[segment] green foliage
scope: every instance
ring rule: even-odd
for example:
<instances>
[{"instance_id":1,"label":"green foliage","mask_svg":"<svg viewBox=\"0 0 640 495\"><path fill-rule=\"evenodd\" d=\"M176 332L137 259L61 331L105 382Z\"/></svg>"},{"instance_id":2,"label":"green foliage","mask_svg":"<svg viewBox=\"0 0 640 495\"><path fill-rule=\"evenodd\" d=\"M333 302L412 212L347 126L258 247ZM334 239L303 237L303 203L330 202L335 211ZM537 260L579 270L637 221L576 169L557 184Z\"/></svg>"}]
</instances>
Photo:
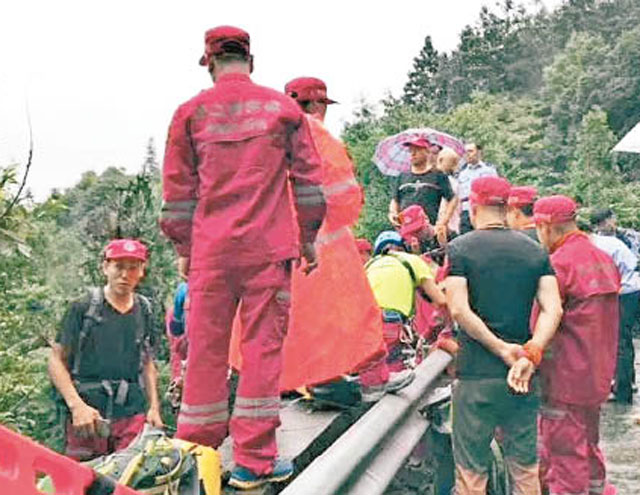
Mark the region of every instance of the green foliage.
<instances>
[{"instance_id":1,"label":"green foliage","mask_svg":"<svg viewBox=\"0 0 640 495\"><path fill-rule=\"evenodd\" d=\"M428 37L414 61L401 99L385 98L383 115L376 116L370 107L364 107L345 129L343 136L354 156L359 176L364 185L367 200L358 228L359 234L372 238L381 230L390 226L385 218L390 195L385 179L370 162L378 141L407 128L429 126L484 145L486 160L496 165L500 173L516 184L534 184L544 193L562 192L574 196L587 208L610 206L615 209L622 225L640 227L640 212L636 192L640 178L640 157L627 154L613 155L609 152L617 140L640 120L640 2L629 0L568 0L552 13L543 10L529 12L511 0L498 2L496 9L482 8L477 22L462 31L458 48L451 53L437 53Z\"/></svg>"},{"instance_id":2,"label":"green foliage","mask_svg":"<svg viewBox=\"0 0 640 495\"><path fill-rule=\"evenodd\" d=\"M150 260L146 277L140 291L153 300L159 332L164 328L164 302L171 293L177 280L172 247L162 238L157 226L161 189L159 171L152 142L150 141L141 173L129 176L122 169L111 168L99 175L87 171L76 186L62 193L55 192L41 204L18 204L7 217L0 220L0 291L3 301L0 311L0 372L3 378L0 382L0 423L8 425L54 448L61 448L62 431L58 424L46 367L49 346L55 336L58 323L69 301L85 291L87 287L102 284L104 280L100 268L102 248L113 237L134 237L143 240L150 249ZM15 186L15 172L0 169L0 207L13 196L11 188ZM160 363L161 383L168 382L168 366ZM159 358L166 360L167 350L165 345Z\"/></svg>"}]
</instances>

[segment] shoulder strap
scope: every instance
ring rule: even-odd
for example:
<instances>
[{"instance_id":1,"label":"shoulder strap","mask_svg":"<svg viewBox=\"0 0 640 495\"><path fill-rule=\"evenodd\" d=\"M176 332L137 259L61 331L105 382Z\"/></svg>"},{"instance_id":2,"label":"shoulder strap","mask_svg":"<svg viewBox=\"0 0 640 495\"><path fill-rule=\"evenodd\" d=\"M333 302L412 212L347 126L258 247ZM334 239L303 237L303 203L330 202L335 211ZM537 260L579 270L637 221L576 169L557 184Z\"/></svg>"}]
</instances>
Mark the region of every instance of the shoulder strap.
<instances>
[{"instance_id":1,"label":"shoulder strap","mask_svg":"<svg viewBox=\"0 0 640 495\"><path fill-rule=\"evenodd\" d=\"M140 310L136 314L136 343L139 345L143 344L145 340L151 337L150 333L151 315L151 303L148 298L135 292L135 301L138 305Z\"/></svg>"},{"instance_id":2,"label":"shoulder strap","mask_svg":"<svg viewBox=\"0 0 640 495\"><path fill-rule=\"evenodd\" d=\"M405 260L401 257L396 255L391 252L387 252L389 253L377 255L372 258L366 263L364 267L365 271L375 262L385 256L391 256L403 265L407 271L408 271L414 285L414 287L417 283L416 275L414 270L410 263Z\"/></svg>"},{"instance_id":3,"label":"shoulder strap","mask_svg":"<svg viewBox=\"0 0 640 495\"><path fill-rule=\"evenodd\" d=\"M89 291L89 305L83 316L82 326L79 335L77 348L74 354L74 359L71 376L75 378L78 374L80 369L85 344L92 327L98 324L102 321L102 308L104 301L103 289L99 287L92 287Z\"/></svg>"},{"instance_id":4,"label":"shoulder strap","mask_svg":"<svg viewBox=\"0 0 640 495\"><path fill-rule=\"evenodd\" d=\"M417 284L417 280L414 269L408 261L397 255L392 252L391 252L387 254L391 256L394 258L402 264L409 273L412 280L414 286L418 285Z\"/></svg>"}]
</instances>

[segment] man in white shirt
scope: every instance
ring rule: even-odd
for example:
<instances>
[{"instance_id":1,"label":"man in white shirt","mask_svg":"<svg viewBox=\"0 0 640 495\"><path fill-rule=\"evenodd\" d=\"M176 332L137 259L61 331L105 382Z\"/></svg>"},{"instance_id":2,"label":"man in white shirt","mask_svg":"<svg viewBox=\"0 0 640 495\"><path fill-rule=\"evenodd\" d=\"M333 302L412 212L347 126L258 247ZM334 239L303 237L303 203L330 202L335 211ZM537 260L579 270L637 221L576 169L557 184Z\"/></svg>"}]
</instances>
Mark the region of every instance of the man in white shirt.
<instances>
[{"instance_id":1,"label":"man in white shirt","mask_svg":"<svg viewBox=\"0 0 640 495\"><path fill-rule=\"evenodd\" d=\"M474 229L470 221L470 207L469 198L473 181L480 177L493 176L499 176L494 166L482 162L482 146L478 143L470 142L465 147L465 153L466 163L459 172L458 179L458 188L457 195L459 199L461 207L460 228L460 233L463 234Z\"/></svg>"}]
</instances>

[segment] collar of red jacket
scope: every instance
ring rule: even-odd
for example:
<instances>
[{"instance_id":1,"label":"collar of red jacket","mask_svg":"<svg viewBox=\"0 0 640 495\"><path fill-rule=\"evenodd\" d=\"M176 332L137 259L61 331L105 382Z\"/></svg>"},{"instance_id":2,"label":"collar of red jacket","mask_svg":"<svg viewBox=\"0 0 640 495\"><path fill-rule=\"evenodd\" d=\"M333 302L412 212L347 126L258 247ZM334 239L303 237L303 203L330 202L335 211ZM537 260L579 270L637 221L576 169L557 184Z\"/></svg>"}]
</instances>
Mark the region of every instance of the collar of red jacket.
<instances>
[{"instance_id":1,"label":"collar of red jacket","mask_svg":"<svg viewBox=\"0 0 640 495\"><path fill-rule=\"evenodd\" d=\"M571 239L584 237L585 239L587 236L587 234L579 230L574 230L563 235L550 249L550 253L553 253L568 241Z\"/></svg>"},{"instance_id":2,"label":"collar of red jacket","mask_svg":"<svg viewBox=\"0 0 640 495\"><path fill-rule=\"evenodd\" d=\"M216 78L216 84L225 82L238 81L251 81L250 77L246 74L238 73L227 73L221 75Z\"/></svg>"}]
</instances>

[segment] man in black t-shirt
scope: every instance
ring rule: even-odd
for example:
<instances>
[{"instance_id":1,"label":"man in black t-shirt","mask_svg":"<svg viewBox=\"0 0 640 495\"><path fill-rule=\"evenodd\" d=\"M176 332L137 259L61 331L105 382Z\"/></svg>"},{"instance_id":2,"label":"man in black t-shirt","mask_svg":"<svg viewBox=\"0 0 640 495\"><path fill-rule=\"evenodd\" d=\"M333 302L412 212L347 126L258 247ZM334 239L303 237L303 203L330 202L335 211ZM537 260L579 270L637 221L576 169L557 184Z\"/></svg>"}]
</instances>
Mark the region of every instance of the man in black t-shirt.
<instances>
[{"instance_id":1,"label":"man in black t-shirt","mask_svg":"<svg viewBox=\"0 0 640 495\"><path fill-rule=\"evenodd\" d=\"M436 167L436 158L441 148L438 144L430 142L425 138L417 138L405 143L411 154L411 170L407 173L403 173L393 181L392 198L389 207L389 218L394 227L399 227L398 213L411 205L419 205L424 209L431 224L435 226L435 231L438 238L446 238L447 226L456 206L455 197L448 176ZM445 212L441 219L437 219L442 199L447 201Z\"/></svg>"},{"instance_id":2,"label":"man in black t-shirt","mask_svg":"<svg viewBox=\"0 0 640 495\"><path fill-rule=\"evenodd\" d=\"M503 444L507 466L514 484L514 493L540 494L536 448L537 436L536 425L538 396L529 390L529 381L541 359L542 351L552 337L560 320L561 304L557 283L547 255L537 243L506 227L506 208L510 186L505 179L494 177L481 177L473 182L471 190L471 220L476 230L454 239L448 246L450 269L446 282L447 301L451 314L461 330L457 369L459 380L453 394L453 442L456 467L456 490L459 495L484 493L488 477L490 446L496 427L500 427L504 436ZM541 311L532 337L529 328L529 320L534 300L538 301Z\"/></svg>"},{"instance_id":3,"label":"man in black t-shirt","mask_svg":"<svg viewBox=\"0 0 640 495\"><path fill-rule=\"evenodd\" d=\"M157 390L157 372L153 361L155 338L149 302L133 292L144 274L148 249L138 241L127 239L111 241L106 248L102 268L107 280L106 287L92 289L89 295L72 303L63 320L49 359L49 375L64 402L68 415L65 425L65 454L77 460L86 460L125 448L141 430L145 421L156 427L163 427Z\"/></svg>"}]
</instances>

